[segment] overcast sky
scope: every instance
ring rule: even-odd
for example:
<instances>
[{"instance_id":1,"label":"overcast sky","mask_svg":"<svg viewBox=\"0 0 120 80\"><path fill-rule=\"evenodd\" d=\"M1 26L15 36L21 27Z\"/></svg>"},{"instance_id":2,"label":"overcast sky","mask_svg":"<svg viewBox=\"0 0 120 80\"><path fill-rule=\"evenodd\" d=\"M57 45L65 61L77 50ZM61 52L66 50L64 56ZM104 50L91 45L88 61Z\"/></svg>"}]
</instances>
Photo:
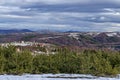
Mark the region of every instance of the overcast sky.
<instances>
[{"instance_id":1,"label":"overcast sky","mask_svg":"<svg viewBox=\"0 0 120 80\"><path fill-rule=\"evenodd\" d=\"M26 29L39 30L43 29L58 30L69 30L88 31L120 31L120 0L0 0L0 28L4 29L2 28L8 29L13 28L22 29L22 28Z\"/></svg>"}]
</instances>

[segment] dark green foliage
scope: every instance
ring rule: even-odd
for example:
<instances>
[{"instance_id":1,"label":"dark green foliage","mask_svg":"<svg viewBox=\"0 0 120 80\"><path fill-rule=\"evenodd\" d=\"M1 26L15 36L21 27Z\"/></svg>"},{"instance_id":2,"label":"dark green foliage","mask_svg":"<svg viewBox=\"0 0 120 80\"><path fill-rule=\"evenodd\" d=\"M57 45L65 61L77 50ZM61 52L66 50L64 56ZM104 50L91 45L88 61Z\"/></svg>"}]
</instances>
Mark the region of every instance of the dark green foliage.
<instances>
[{"instance_id":1,"label":"dark green foliage","mask_svg":"<svg viewBox=\"0 0 120 80\"><path fill-rule=\"evenodd\" d=\"M36 37L36 35L32 34L22 37L22 39L20 40L29 41L31 39Z\"/></svg>"},{"instance_id":2,"label":"dark green foliage","mask_svg":"<svg viewBox=\"0 0 120 80\"><path fill-rule=\"evenodd\" d=\"M38 50L43 52L47 52L46 47L42 47L38 46L37 48Z\"/></svg>"},{"instance_id":3,"label":"dark green foliage","mask_svg":"<svg viewBox=\"0 0 120 80\"><path fill-rule=\"evenodd\" d=\"M46 73L69 73L86 74L91 74L99 76L115 75L120 73L120 53L115 51L111 51L95 50L86 50L82 51L79 53L73 52L73 51L66 48L62 48L56 49L56 54L48 54L50 55L45 54L33 55L28 51L17 52L15 47L13 46L10 46L6 47L0 47L0 74L18 74L29 73L33 74Z\"/></svg>"}]
</instances>

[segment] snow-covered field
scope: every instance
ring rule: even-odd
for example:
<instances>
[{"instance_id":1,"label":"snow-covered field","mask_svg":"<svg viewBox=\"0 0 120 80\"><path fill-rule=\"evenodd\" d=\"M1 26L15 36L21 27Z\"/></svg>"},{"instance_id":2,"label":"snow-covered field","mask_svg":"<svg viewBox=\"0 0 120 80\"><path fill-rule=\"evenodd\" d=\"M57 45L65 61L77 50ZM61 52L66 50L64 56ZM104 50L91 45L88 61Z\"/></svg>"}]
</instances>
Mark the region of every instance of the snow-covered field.
<instances>
[{"instance_id":1,"label":"snow-covered field","mask_svg":"<svg viewBox=\"0 0 120 80\"><path fill-rule=\"evenodd\" d=\"M21 76L15 75L0 75L0 80L120 80L120 76L119 76L115 78L100 77L93 76L89 75L85 75L73 74L48 74L34 75L25 74Z\"/></svg>"}]
</instances>

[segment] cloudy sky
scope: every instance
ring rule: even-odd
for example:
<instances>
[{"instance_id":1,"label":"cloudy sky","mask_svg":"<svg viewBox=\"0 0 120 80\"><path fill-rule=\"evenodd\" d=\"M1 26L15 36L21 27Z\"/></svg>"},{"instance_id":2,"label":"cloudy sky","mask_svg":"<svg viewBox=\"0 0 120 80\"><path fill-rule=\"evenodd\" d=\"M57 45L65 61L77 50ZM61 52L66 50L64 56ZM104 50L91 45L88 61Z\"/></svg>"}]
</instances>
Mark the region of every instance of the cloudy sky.
<instances>
[{"instance_id":1,"label":"cloudy sky","mask_svg":"<svg viewBox=\"0 0 120 80\"><path fill-rule=\"evenodd\" d=\"M120 31L120 0L0 0L0 29L4 29L2 28L9 29L13 28L18 29L26 29L39 30L43 29L58 30L67 30L90 31Z\"/></svg>"}]
</instances>

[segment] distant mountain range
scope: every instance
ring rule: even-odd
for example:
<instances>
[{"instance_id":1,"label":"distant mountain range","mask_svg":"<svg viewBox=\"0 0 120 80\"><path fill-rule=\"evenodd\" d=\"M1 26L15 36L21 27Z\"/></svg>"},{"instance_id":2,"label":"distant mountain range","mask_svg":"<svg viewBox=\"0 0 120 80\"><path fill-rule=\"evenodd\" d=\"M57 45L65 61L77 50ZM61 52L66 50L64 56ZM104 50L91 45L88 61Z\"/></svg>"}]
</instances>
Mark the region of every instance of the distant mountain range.
<instances>
[{"instance_id":1,"label":"distant mountain range","mask_svg":"<svg viewBox=\"0 0 120 80\"><path fill-rule=\"evenodd\" d=\"M10 29L6 30L4 29L0 29L0 34L5 34L18 33L24 33L29 32L33 32L33 31L26 29Z\"/></svg>"},{"instance_id":2,"label":"distant mountain range","mask_svg":"<svg viewBox=\"0 0 120 80\"><path fill-rule=\"evenodd\" d=\"M33 42L32 41L44 43L48 43L57 45L62 46L76 46L80 47L95 48L116 48L120 49L120 32L84 32L72 31L62 32L46 31L48 30L42 31L34 31L36 32L27 29L23 29L19 30L15 29L10 29L12 30L0 30L0 43L6 42L23 41L29 41ZM18 34L13 34L15 33L16 33ZM25 34L20 34L23 33ZM6 35L1 35L4 34ZM11 32L12 34L10 34Z\"/></svg>"}]
</instances>

